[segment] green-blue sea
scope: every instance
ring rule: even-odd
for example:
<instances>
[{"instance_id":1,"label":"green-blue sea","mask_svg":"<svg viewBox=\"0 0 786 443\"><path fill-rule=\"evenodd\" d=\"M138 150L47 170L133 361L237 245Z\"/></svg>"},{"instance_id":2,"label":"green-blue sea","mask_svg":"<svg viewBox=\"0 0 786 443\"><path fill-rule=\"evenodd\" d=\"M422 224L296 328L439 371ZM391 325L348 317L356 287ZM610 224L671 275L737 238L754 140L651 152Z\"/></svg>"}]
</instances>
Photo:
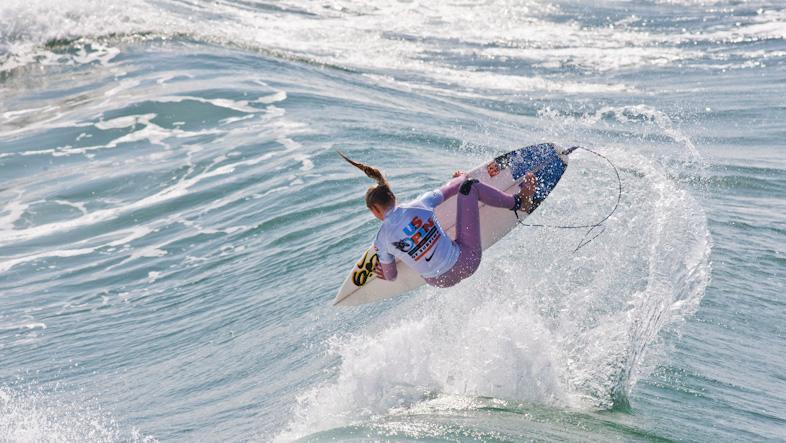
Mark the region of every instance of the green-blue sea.
<instances>
[{"instance_id":1,"label":"green-blue sea","mask_svg":"<svg viewBox=\"0 0 786 443\"><path fill-rule=\"evenodd\" d=\"M786 5L780 0L505 0L493 1L349 0L1 0L0 5L0 442L217 441L786 441ZM337 157L336 149L384 170L401 202L440 185L457 169L470 169L511 149L542 142L585 146L607 157L620 172L620 206L585 246L585 230L521 226L487 251L476 275L449 290L425 287L380 303L347 308L332 307L332 298L380 225L364 206L363 193L371 181ZM527 222L546 225L588 225L612 212L619 188L614 169L600 157L577 150L561 182Z\"/></svg>"}]
</instances>

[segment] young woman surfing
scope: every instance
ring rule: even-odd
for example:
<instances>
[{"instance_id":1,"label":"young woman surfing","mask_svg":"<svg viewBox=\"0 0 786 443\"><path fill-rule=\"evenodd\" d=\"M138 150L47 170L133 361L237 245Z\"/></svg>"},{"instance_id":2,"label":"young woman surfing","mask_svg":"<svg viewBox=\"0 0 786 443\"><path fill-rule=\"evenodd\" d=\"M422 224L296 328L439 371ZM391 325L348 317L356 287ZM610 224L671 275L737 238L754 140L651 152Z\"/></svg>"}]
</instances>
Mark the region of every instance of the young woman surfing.
<instances>
[{"instance_id":1,"label":"young woman surfing","mask_svg":"<svg viewBox=\"0 0 786 443\"><path fill-rule=\"evenodd\" d=\"M508 194L477 180L466 178L460 170L456 172L453 179L438 189L423 194L415 200L399 206L389 184L379 169L352 160L339 151L342 158L365 173L370 178L377 182L366 190L365 200L367 207L382 223L374 241L380 264L374 271L379 278L391 281L397 278L396 258L400 259L423 277L428 284L438 287L449 287L472 275L480 264L482 253L478 201L491 206L529 212L533 209L532 197L535 191L535 176L527 172L519 194ZM434 211L438 205L457 194L456 240L452 240L445 234Z\"/></svg>"}]
</instances>

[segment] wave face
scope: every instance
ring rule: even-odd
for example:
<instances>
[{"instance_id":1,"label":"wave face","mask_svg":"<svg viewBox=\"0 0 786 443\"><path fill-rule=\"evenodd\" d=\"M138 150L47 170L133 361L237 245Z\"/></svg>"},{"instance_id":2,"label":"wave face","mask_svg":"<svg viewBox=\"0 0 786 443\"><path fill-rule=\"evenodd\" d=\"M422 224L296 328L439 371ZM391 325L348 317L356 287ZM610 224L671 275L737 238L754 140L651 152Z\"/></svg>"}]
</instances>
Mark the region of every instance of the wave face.
<instances>
[{"instance_id":1,"label":"wave face","mask_svg":"<svg viewBox=\"0 0 786 443\"><path fill-rule=\"evenodd\" d=\"M347 1L5 0L0 6L0 362L0 440L56 441L445 439L586 441L714 438L724 440L781 438L786 406L777 394L786 366L768 351L782 342L783 206L786 178L782 149L786 10L777 2L675 1L638 4L520 1L482 3ZM339 310L328 306L347 269L378 227L361 203L366 181L334 155L337 148L384 169L402 201L443 183L455 169L466 169L512 148L544 141L591 146L618 167L623 191L619 209L597 232L522 226L488 251L477 274L453 289L424 289L379 304ZM614 206L618 180L606 161L578 150L559 186L529 221L547 225L584 224L603 218Z\"/></svg>"}]
</instances>

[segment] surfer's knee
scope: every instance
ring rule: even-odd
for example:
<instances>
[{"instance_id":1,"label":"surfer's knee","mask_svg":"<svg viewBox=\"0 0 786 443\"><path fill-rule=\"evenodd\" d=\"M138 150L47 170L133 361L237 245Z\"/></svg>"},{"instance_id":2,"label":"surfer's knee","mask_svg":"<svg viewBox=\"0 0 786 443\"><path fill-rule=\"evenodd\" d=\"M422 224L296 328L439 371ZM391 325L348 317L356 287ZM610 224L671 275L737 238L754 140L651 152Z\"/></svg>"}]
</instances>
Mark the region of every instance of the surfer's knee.
<instances>
[{"instance_id":1,"label":"surfer's knee","mask_svg":"<svg viewBox=\"0 0 786 443\"><path fill-rule=\"evenodd\" d=\"M482 259L482 250L478 249L478 250L472 252L470 263L470 275L474 274L474 272L478 269Z\"/></svg>"},{"instance_id":2,"label":"surfer's knee","mask_svg":"<svg viewBox=\"0 0 786 443\"><path fill-rule=\"evenodd\" d=\"M459 267L461 278L463 279L467 278L475 273L476 270L478 269L482 259L482 250L478 249L474 249L466 252L466 258L459 263L460 269Z\"/></svg>"}]
</instances>

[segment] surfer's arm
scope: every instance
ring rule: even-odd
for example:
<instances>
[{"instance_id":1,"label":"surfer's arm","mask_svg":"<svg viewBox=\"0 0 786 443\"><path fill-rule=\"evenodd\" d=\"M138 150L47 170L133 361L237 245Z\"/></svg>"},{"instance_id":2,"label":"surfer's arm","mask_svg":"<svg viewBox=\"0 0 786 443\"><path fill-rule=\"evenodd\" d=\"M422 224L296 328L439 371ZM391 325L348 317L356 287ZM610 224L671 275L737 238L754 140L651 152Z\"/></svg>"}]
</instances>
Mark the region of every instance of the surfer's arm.
<instances>
[{"instance_id":1,"label":"surfer's arm","mask_svg":"<svg viewBox=\"0 0 786 443\"><path fill-rule=\"evenodd\" d=\"M448 199L456 195L461 185L466 179L466 177L458 171L454 174L454 178L444 185L438 189L440 193L441 193L443 197L443 201Z\"/></svg>"},{"instance_id":2,"label":"surfer's arm","mask_svg":"<svg viewBox=\"0 0 786 443\"><path fill-rule=\"evenodd\" d=\"M378 264L374 269L375 274L381 279L391 281L395 280L397 276L397 270L395 258L384 246L385 242L380 240L379 235L379 232L374 242L374 246L377 252Z\"/></svg>"},{"instance_id":3,"label":"surfer's arm","mask_svg":"<svg viewBox=\"0 0 786 443\"><path fill-rule=\"evenodd\" d=\"M439 188L425 193L419 196L415 201L432 210L451 197L456 195L462 183L465 181L466 177L462 171L456 171L453 175L455 178Z\"/></svg>"}]
</instances>

